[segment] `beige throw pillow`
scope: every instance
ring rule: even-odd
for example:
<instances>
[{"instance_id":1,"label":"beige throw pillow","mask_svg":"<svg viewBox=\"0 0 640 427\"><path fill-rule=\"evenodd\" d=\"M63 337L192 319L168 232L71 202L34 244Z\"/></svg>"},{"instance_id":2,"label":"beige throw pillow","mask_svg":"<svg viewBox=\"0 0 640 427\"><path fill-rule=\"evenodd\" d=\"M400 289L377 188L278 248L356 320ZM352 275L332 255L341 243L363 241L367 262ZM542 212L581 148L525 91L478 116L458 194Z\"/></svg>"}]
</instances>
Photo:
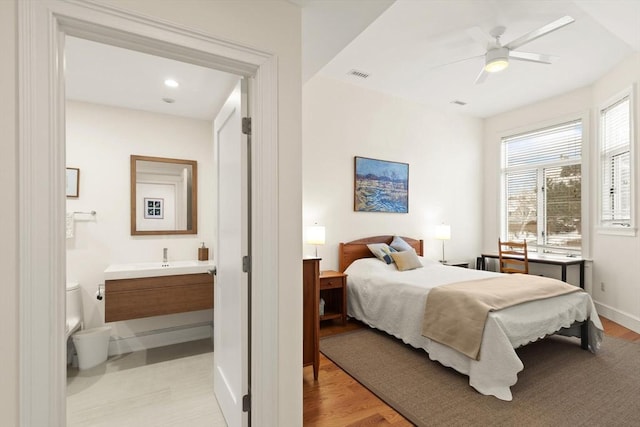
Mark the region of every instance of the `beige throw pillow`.
<instances>
[{"instance_id":1,"label":"beige throw pillow","mask_svg":"<svg viewBox=\"0 0 640 427\"><path fill-rule=\"evenodd\" d=\"M423 267L415 251L411 250L409 251L397 252L393 252L390 254L394 261L397 267L400 271L410 270Z\"/></svg>"}]
</instances>

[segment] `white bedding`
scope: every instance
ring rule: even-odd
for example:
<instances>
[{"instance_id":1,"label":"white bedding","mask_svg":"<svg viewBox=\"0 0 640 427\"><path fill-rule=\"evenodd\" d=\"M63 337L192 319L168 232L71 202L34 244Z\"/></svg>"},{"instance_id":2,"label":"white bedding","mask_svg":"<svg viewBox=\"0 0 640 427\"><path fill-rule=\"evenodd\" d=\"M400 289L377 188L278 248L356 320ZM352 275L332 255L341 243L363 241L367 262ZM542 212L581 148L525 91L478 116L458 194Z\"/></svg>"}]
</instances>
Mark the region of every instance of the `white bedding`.
<instances>
[{"instance_id":1,"label":"white bedding","mask_svg":"<svg viewBox=\"0 0 640 427\"><path fill-rule=\"evenodd\" d=\"M382 330L417 348L422 348L428 353L430 358L469 376L469 384L482 394L495 396L503 400L512 400L510 387L517 382L517 374L524 368L514 349L570 326L575 321L590 319L589 348L594 352L598 349L601 341L603 328L589 294L585 292L576 292L553 298L525 303L498 311L489 313L483 337L479 360L474 360L448 347L421 336L425 305L429 290L435 286L499 275L499 273L448 266L420 257L424 268L399 272L393 264L388 265L375 258L367 258L354 261L347 269L348 315L378 329Z\"/></svg>"}]
</instances>

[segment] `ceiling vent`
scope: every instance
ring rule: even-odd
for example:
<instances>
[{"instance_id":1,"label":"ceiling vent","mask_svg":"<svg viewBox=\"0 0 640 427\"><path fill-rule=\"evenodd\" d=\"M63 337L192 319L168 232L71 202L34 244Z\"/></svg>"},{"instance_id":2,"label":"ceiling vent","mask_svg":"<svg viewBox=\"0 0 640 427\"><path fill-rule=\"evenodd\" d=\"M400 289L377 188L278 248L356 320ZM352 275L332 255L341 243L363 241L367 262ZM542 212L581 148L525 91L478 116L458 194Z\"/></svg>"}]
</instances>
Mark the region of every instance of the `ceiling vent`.
<instances>
[{"instance_id":1,"label":"ceiling vent","mask_svg":"<svg viewBox=\"0 0 640 427\"><path fill-rule=\"evenodd\" d=\"M353 76L364 79L368 78L370 75L370 74L365 72L353 69L346 74Z\"/></svg>"},{"instance_id":2,"label":"ceiling vent","mask_svg":"<svg viewBox=\"0 0 640 427\"><path fill-rule=\"evenodd\" d=\"M467 103L459 100L454 100L450 102L453 104L457 104L455 105L463 106L467 105Z\"/></svg>"}]
</instances>

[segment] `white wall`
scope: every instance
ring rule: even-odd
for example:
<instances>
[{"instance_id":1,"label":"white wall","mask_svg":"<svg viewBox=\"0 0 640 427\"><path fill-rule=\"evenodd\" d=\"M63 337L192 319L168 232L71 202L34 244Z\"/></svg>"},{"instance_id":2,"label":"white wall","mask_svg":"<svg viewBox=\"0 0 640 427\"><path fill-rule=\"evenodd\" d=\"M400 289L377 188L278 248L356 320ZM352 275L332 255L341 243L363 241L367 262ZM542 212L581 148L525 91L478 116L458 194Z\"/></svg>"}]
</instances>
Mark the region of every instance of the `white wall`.
<instances>
[{"instance_id":1,"label":"white wall","mask_svg":"<svg viewBox=\"0 0 640 427\"><path fill-rule=\"evenodd\" d=\"M594 284L593 293L599 312L608 318L640 333L640 276L638 272L638 262L640 258L640 232L633 237L628 237L607 235L594 231L592 241L592 255L594 260L593 279ZM635 99L635 174L634 188L636 220L636 227L640 226L640 99L640 53L637 53L616 67L593 86L593 100L592 107L596 113L603 103L630 86L633 82L636 86ZM597 205L595 202L592 206L592 219L597 219ZM595 172L598 159L594 154L592 164ZM593 174L594 194L597 188L597 180ZM605 292L601 290L600 283L605 283Z\"/></svg>"},{"instance_id":2,"label":"white wall","mask_svg":"<svg viewBox=\"0 0 640 427\"><path fill-rule=\"evenodd\" d=\"M121 0L104 2L122 8L128 12L138 13L224 39L249 45L275 54L278 66L278 110L268 112L278 116L278 138L279 150L276 155L279 168L278 197L279 262L278 269L279 281L278 374L274 392L279 396L279 407L274 409L282 426L300 425L302 421L302 372L298 367L302 358L302 340L301 241L301 47L300 8L284 0L259 1L245 0L219 2L186 0L179 2L148 0ZM17 343L19 330L18 315L18 263L17 258L20 248L17 236L19 225L17 212L18 176L18 137L16 130L18 113L16 89L18 85L17 66L17 0L9 0L0 2L0 44L3 48L3 65L0 69L0 91L5 97L2 107L3 150L0 163L2 194L7 203L0 223L3 239L2 252L3 280L7 280L1 301L0 322L3 334L0 346L0 376L3 380L0 389L0 407L4 424L18 426L18 373L19 347Z\"/></svg>"},{"instance_id":3,"label":"white wall","mask_svg":"<svg viewBox=\"0 0 640 427\"><path fill-rule=\"evenodd\" d=\"M79 283L82 288L85 328L104 325L104 300L99 301L94 297L98 284L104 284L104 270L111 264L162 261L163 248L168 248L169 261L197 260L197 250L202 241L210 248L215 238L213 138L210 121L191 119L74 101L68 101L66 113L66 150L67 166L80 168L79 198L67 198L67 212L97 211L96 216L75 214L74 237L67 239L67 280ZM193 160L198 160L198 235L149 236L131 236L130 231L130 155L138 155ZM111 323L114 338L125 338L150 331L212 321L212 310L202 311Z\"/></svg>"},{"instance_id":4,"label":"white wall","mask_svg":"<svg viewBox=\"0 0 640 427\"><path fill-rule=\"evenodd\" d=\"M443 222L451 225L451 240L445 242L445 255L447 259L473 262L480 249L479 244L481 233L481 180L477 178L482 176L482 121L460 115L447 115L417 104L316 75L303 88L303 226L310 226L315 222L326 227L326 245L318 247L318 255L323 258L320 269L338 269L338 243L375 235L395 234L425 239L425 254L428 258L442 259L442 243L432 237L435 226ZM392 213L354 212L354 155L405 163L409 164L409 214ZM312 255L315 247L305 245L305 254Z\"/></svg>"},{"instance_id":5,"label":"white wall","mask_svg":"<svg viewBox=\"0 0 640 427\"><path fill-rule=\"evenodd\" d=\"M0 385L0 411L3 421L7 425L18 426L18 419L19 327L18 256L19 252L18 229L18 142L17 125L18 121L17 100L17 25L16 16L17 10L15 1L0 1L0 50L3 54L3 65L0 69L0 92L5 100L0 105L0 128L2 132L0 163L0 191L5 205L0 212L0 235L3 243L0 247L0 271L2 271L2 298L0 298L0 377L3 381Z\"/></svg>"},{"instance_id":6,"label":"white wall","mask_svg":"<svg viewBox=\"0 0 640 427\"><path fill-rule=\"evenodd\" d=\"M501 166L501 153L500 138L506 134L515 134L558 123L558 121L582 118L586 120L585 124L587 137L590 138L592 134L589 106L591 102L591 92L587 87L551 99L492 117L485 120L483 151L484 166L483 177L484 182L482 215L483 219L482 252L497 253L497 240L500 235L501 201L501 186L500 182ZM531 263L530 268L533 273L561 279L561 271L559 267ZM569 267L567 273L567 281L577 285L579 281L579 271L577 267ZM590 290L592 281L592 264L588 261L585 266L585 288ZM582 184L586 197L589 197L589 173L585 167ZM583 236L585 248L589 248L589 232L588 227L583 227ZM583 158L588 159L590 143L582 144L586 149L583 153ZM589 208L582 213L585 217L583 223L588 224ZM495 261L490 261L490 269L497 269Z\"/></svg>"},{"instance_id":7,"label":"white wall","mask_svg":"<svg viewBox=\"0 0 640 427\"><path fill-rule=\"evenodd\" d=\"M589 226L583 229L588 250L584 255L592 260L587 271L587 289L591 291L600 314L640 333L640 279L637 273L637 264L640 257L640 238L638 234L633 237L603 235L596 232L598 183L597 178L597 126L598 108L607 100L632 84L640 85L640 54L635 54L620 64L591 86L516 110L486 119L484 139L484 193L482 250L495 251L496 239L500 232L499 198L500 190L500 137L515 129L549 123L572 114L584 114L588 118L587 127L586 162L588 173L583 175L583 188L588 199L588 208L583 214L587 216ZM636 173L640 172L638 132L636 126ZM640 185L636 175L635 188L636 209L640 198ZM636 97L636 124L640 123L640 101ZM600 290L600 282L605 282L605 292ZM636 220L640 219L636 213Z\"/></svg>"}]
</instances>

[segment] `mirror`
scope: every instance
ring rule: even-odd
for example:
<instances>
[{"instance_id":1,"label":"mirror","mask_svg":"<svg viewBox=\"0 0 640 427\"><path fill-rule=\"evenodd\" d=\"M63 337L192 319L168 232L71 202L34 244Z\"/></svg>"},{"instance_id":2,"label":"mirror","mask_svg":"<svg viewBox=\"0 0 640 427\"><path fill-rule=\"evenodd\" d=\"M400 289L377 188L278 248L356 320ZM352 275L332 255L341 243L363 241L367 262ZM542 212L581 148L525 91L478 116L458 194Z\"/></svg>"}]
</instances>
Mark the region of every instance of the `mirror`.
<instances>
[{"instance_id":1,"label":"mirror","mask_svg":"<svg viewBox=\"0 0 640 427\"><path fill-rule=\"evenodd\" d=\"M131 235L154 235L197 234L197 161L131 155Z\"/></svg>"}]
</instances>

